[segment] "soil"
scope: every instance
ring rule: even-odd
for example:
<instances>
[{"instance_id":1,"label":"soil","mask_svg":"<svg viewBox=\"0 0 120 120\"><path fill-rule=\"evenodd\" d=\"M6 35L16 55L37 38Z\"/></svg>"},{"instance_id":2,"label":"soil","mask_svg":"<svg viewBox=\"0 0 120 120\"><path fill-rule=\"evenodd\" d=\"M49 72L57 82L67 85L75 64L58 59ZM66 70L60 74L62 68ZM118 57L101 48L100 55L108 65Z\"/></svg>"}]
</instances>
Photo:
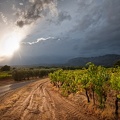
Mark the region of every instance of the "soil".
<instances>
[{"instance_id":1,"label":"soil","mask_svg":"<svg viewBox=\"0 0 120 120\"><path fill-rule=\"evenodd\" d=\"M0 86L2 86L10 84L17 83L12 79L2 79L4 80L0 80Z\"/></svg>"},{"instance_id":2,"label":"soil","mask_svg":"<svg viewBox=\"0 0 120 120\"><path fill-rule=\"evenodd\" d=\"M30 78L29 80L25 79L27 80L16 81L13 79L0 79L0 87L3 86L12 84L17 83L23 82L31 80L39 80L41 78Z\"/></svg>"},{"instance_id":3,"label":"soil","mask_svg":"<svg viewBox=\"0 0 120 120\"><path fill-rule=\"evenodd\" d=\"M66 98L59 94L59 92L53 89L52 85L50 84L50 80L47 78L45 78L45 79L37 81L26 86L18 89L9 93L5 95L0 98L0 120L102 120L100 117L90 113L85 110L83 105L79 105L77 104L73 101L68 98ZM85 98L83 97L81 102L83 102Z\"/></svg>"}]
</instances>

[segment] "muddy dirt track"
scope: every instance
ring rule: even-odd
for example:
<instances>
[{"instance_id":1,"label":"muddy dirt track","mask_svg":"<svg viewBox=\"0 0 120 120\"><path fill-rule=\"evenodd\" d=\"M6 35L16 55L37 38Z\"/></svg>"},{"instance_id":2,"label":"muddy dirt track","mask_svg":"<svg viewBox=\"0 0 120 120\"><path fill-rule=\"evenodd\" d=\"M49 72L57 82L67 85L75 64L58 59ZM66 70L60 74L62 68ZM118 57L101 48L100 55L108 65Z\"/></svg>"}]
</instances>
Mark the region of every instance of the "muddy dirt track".
<instances>
[{"instance_id":1,"label":"muddy dirt track","mask_svg":"<svg viewBox=\"0 0 120 120\"><path fill-rule=\"evenodd\" d=\"M57 92L55 91L50 87L47 85L51 83L50 82L48 78L41 80L30 84L24 87L18 89L1 97L0 100L0 120L97 120L99 119L94 116L90 115L84 112L83 108L79 106L79 107L74 103L63 97Z\"/></svg>"}]
</instances>

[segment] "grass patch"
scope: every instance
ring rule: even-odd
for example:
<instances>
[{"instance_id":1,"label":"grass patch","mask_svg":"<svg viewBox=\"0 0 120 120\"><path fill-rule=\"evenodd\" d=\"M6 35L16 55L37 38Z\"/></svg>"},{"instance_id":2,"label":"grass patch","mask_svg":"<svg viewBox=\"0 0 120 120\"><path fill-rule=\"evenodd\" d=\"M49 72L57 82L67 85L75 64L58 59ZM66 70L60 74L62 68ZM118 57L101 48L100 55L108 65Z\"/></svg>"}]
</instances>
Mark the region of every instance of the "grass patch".
<instances>
[{"instance_id":1,"label":"grass patch","mask_svg":"<svg viewBox=\"0 0 120 120\"><path fill-rule=\"evenodd\" d=\"M0 80L9 79L13 78L12 77L12 74L9 72L0 72Z\"/></svg>"}]
</instances>

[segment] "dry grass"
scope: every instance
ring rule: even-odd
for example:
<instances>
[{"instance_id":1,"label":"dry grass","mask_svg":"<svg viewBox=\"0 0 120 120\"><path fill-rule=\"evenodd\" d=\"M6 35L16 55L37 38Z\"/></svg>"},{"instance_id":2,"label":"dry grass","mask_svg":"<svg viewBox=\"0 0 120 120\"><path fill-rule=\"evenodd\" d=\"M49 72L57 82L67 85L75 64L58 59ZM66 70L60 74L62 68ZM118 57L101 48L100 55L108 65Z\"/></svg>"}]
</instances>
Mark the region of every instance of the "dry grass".
<instances>
[{"instance_id":1,"label":"dry grass","mask_svg":"<svg viewBox=\"0 0 120 120\"><path fill-rule=\"evenodd\" d=\"M89 114L94 115L101 119L106 120L115 120L115 115L114 111L115 111L114 99L113 97L109 97L107 101L106 102L106 107L103 109L100 108L98 103L95 104L97 105L93 105L92 99L90 103L87 103L86 96L85 97L84 93L78 93L74 95L73 94L69 95L68 99L72 100L73 101L80 106L82 106L84 111L87 113L85 114ZM119 113L120 115L120 111L119 109ZM120 118L117 119L120 120ZM119 105L120 107L120 102Z\"/></svg>"}]
</instances>

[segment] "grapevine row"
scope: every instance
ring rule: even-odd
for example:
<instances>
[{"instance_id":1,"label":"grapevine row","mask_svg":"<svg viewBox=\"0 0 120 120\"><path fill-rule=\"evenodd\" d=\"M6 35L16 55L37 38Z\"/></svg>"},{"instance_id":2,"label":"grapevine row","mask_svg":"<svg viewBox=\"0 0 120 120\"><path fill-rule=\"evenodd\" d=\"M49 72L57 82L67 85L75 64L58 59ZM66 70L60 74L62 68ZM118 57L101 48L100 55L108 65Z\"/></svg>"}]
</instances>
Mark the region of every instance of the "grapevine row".
<instances>
[{"instance_id":1,"label":"grapevine row","mask_svg":"<svg viewBox=\"0 0 120 120\"><path fill-rule=\"evenodd\" d=\"M55 73L50 73L49 76L51 80L51 83L55 86L61 89L64 96L67 96L72 93L76 93L81 91L85 93L87 100L88 103L92 101L95 106L96 102L99 103L99 107L101 108L105 108L107 98L108 94L110 91L114 91L115 93L115 114L118 115L118 103L120 99L120 67L114 68L106 68L101 66L97 66L92 63L87 63L88 67L87 69L77 70L64 70L60 69L60 70L53 72Z\"/></svg>"}]
</instances>

